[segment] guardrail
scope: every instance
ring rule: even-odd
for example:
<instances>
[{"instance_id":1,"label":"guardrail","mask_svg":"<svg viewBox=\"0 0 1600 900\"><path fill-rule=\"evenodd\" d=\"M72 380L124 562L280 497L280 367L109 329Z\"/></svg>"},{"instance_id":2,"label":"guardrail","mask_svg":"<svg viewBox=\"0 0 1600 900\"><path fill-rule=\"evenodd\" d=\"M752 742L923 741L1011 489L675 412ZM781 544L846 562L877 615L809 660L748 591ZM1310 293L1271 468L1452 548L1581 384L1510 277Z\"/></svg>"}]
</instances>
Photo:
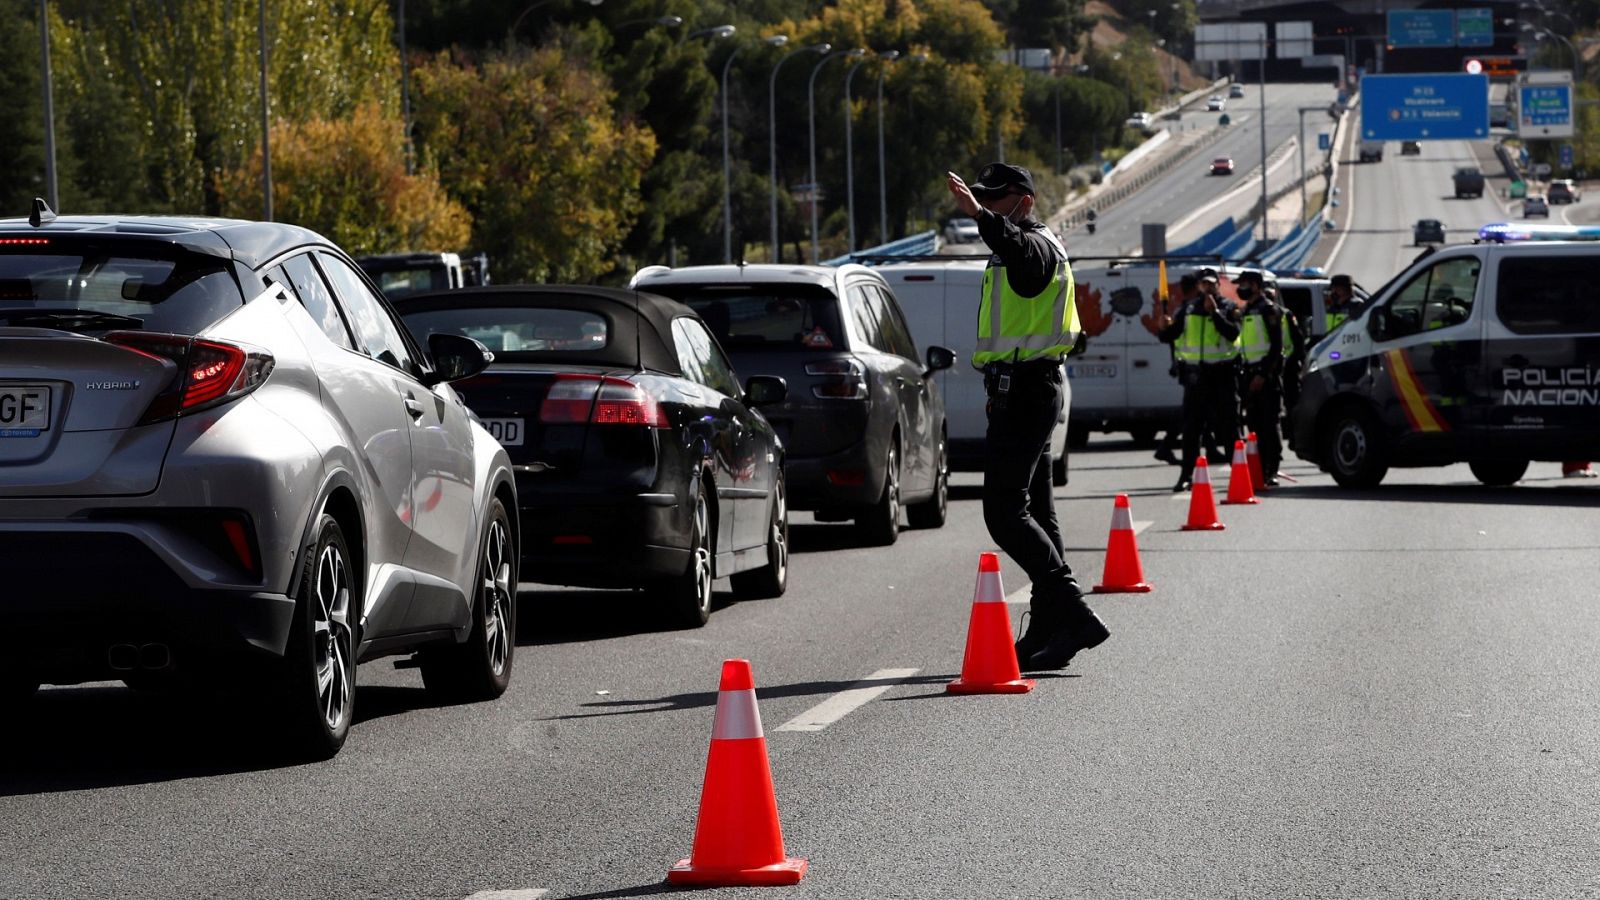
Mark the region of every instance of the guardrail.
<instances>
[{"instance_id":1,"label":"guardrail","mask_svg":"<svg viewBox=\"0 0 1600 900\"><path fill-rule=\"evenodd\" d=\"M931 230L908 236L889 243L822 261L821 265L838 266L854 262L859 262L870 265L885 261L884 257L923 257L933 255L938 251L939 243L938 232Z\"/></svg>"}]
</instances>

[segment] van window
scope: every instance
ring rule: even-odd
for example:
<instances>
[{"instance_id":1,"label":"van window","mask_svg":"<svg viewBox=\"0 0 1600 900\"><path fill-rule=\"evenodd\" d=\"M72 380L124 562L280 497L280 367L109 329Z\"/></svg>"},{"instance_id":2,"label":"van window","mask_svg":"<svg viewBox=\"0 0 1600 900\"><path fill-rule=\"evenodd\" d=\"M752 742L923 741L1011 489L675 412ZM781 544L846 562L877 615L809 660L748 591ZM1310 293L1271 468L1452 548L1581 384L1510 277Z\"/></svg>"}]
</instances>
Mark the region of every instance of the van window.
<instances>
[{"instance_id":1,"label":"van window","mask_svg":"<svg viewBox=\"0 0 1600 900\"><path fill-rule=\"evenodd\" d=\"M1388 324L1382 339L1393 339L1465 322L1470 316L1481 264L1474 256L1443 261L1418 274L1398 292L1388 306Z\"/></svg>"},{"instance_id":2,"label":"van window","mask_svg":"<svg viewBox=\"0 0 1600 900\"><path fill-rule=\"evenodd\" d=\"M1600 256L1592 255L1502 259L1499 267L1496 315L1512 333L1534 335L1600 332L1600 304L1594 296L1595 286L1600 283Z\"/></svg>"}]
</instances>

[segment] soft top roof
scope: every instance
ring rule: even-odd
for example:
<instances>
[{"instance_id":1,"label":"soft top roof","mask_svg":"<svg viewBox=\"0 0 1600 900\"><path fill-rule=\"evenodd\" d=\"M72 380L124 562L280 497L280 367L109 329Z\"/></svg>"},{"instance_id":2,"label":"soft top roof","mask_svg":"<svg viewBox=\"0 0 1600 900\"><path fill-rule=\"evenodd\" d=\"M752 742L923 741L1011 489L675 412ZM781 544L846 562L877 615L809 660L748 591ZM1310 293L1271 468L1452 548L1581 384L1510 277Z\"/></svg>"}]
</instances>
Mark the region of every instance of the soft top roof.
<instances>
[{"instance_id":1,"label":"soft top roof","mask_svg":"<svg viewBox=\"0 0 1600 900\"><path fill-rule=\"evenodd\" d=\"M610 337L602 349L579 353L539 352L540 362L592 365L599 364L642 368L673 375L682 375L671 337L671 321L677 318L700 319L691 308L677 301L647 292L581 285L498 285L419 293L389 300L402 319L413 313L446 309L522 307L575 309L594 312L606 318Z\"/></svg>"}]
</instances>

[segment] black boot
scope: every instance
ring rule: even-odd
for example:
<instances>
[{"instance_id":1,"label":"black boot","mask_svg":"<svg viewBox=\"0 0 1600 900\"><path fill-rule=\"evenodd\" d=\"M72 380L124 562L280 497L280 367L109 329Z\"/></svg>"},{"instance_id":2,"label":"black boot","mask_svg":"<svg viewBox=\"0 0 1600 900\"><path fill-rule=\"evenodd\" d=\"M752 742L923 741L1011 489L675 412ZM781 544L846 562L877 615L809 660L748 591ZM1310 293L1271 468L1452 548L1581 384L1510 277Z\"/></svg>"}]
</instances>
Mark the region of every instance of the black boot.
<instances>
[{"instance_id":1,"label":"black boot","mask_svg":"<svg viewBox=\"0 0 1600 900\"><path fill-rule=\"evenodd\" d=\"M1078 651L1094 647L1105 641L1111 635L1108 629L1079 596L1076 603L1067 609L1070 613L1063 625L1052 634L1044 647L1033 654L1025 668L1032 670L1056 669L1065 668Z\"/></svg>"},{"instance_id":2,"label":"black boot","mask_svg":"<svg viewBox=\"0 0 1600 900\"><path fill-rule=\"evenodd\" d=\"M1022 637L1015 644L1015 652L1020 667L1027 668L1030 658L1037 652L1045 647L1051 637L1060 627L1062 619L1056 606L1045 606L1028 613L1027 626Z\"/></svg>"}]
</instances>

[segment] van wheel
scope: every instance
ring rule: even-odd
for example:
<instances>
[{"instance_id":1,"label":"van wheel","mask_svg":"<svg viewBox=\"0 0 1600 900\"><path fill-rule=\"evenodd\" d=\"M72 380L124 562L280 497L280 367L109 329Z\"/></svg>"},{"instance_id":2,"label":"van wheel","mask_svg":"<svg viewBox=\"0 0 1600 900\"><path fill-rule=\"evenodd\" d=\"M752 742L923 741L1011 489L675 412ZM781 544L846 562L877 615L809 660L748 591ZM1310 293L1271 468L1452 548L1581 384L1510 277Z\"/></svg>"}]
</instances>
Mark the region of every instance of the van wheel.
<instances>
[{"instance_id":1,"label":"van wheel","mask_svg":"<svg viewBox=\"0 0 1600 900\"><path fill-rule=\"evenodd\" d=\"M1503 487L1513 485L1524 476L1529 466L1529 460L1485 460L1469 462L1469 467L1472 472L1485 486Z\"/></svg>"},{"instance_id":2,"label":"van wheel","mask_svg":"<svg viewBox=\"0 0 1600 900\"><path fill-rule=\"evenodd\" d=\"M864 540L868 545L883 546L894 544L898 538L900 522L900 467L897 446L891 445L886 458L884 486L881 496L871 509L856 519L856 525Z\"/></svg>"},{"instance_id":3,"label":"van wheel","mask_svg":"<svg viewBox=\"0 0 1600 900\"><path fill-rule=\"evenodd\" d=\"M1061 457L1053 460L1051 464L1051 481L1053 486L1060 487L1069 484L1069 454L1065 449Z\"/></svg>"},{"instance_id":4,"label":"van wheel","mask_svg":"<svg viewBox=\"0 0 1600 900\"><path fill-rule=\"evenodd\" d=\"M1377 486L1386 474L1388 465L1377 423L1371 414L1358 408L1351 407L1336 412L1324 431L1323 460L1335 481L1343 487L1368 488Z\"/></svg>"},{"instance_id":5,"label":"van wheel","mask_svg":"<svg viewBox=\"0 0 1600 900\"><path fill-rule=\"evenodd\" d=\"M766 548L768 564L758 569L733 574L730 580L734 593L741 598L764 599L780 597L785 593L787 585L788 559L788 531L786 489L781 473L776 481Z\"/></svg>"},{"instance_id":6,"label":"van wheel","mask_svg":"<svg viewBox=\"0 0 1600 900\"><path fill-rule=\"evenodd\" d=\"M907 517L910 527L920 529L941 527L946 523L948 506L948 484L949 472L948 455L945 437L941 434L938 444L934 491L932 496L926 501L907 507Z\"/></svg>"}]
</instances>

